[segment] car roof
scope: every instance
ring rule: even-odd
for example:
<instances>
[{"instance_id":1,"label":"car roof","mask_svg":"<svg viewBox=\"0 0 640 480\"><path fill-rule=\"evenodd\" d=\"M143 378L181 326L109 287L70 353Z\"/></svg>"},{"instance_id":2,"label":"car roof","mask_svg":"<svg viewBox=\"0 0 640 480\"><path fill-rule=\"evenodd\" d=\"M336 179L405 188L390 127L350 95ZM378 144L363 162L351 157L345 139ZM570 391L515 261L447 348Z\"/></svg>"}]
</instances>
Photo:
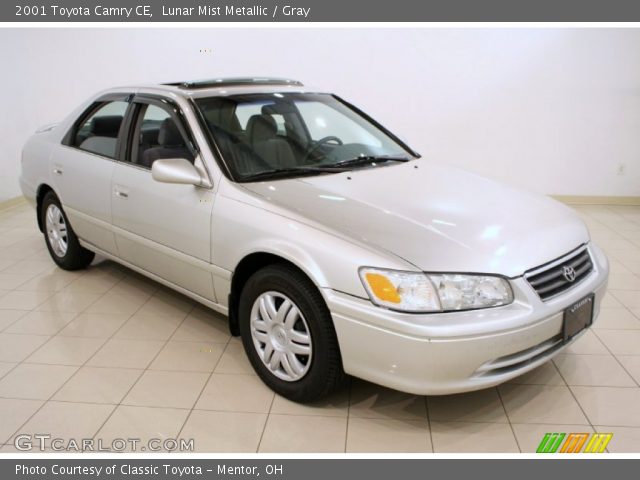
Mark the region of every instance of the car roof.
<instances>
[{"instance_id":1,"label":"car roof","mask_svg":"<svg viewBox=\"0 0 640 480\"><path fill-rule=\"evenodd\" d=\"M180 81L148 85L139 85L132 88L139 92L157 93L161 92L193 98L217 96L225 96L237 94L252 93L303 92L326 93L316 89L310 89L301 82L293 79L268 77L229 77L190 81ZM123 87L116 89L122 91Z\"/></svg>"}]
</instances>

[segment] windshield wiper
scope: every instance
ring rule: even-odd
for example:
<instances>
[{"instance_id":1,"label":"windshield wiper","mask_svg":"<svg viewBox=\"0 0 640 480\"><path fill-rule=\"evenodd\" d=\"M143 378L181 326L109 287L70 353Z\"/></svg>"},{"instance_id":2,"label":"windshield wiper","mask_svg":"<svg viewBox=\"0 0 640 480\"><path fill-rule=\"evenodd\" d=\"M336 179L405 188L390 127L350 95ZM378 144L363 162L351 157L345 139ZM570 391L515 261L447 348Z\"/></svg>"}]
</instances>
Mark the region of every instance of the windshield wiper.
<instances>
[{"instance_id":1,"label":"windshield wiper","mask_svg":"<svg viewBox=\"0 0 640 480\"><path fill-rule=\"evenodd\" d=\"M279 169L273 169L260 172L248 176L242 179L243 182L247 182L267 179L284 177L292 175L326 173L337 173L349 171L350 167L361 165L367 165L376 162L385 162L389 161L402 162L409 162L409 158L402 156L395 157L386 155L376 156L371 155L369 156L359 156L351 159L343 160L334 164L318 166L304 166Z\"/></svg>"},{"instance_id":2,"label":"windshield wiper","mask_svg":"<svg viewBox=\"0 0 640 480\"><path fill-rule=\"evenodd\" d=\"M321 167L294 167L288 168L267 170L250 175L242 179L243 182L261 180L284 177L292 175L322 173L339 173L343 171L347 171L346 169L338 168L333 168L333 166L325 166Z\"/></svg>"},{"instance_id":3,"label":"windshield wiper","mask_svg":"<svg viewBox=\"0 0 640 480\"><path fill-rule=\"evenodd\" d=\"M325 168L329 168L336 169L347 167L362 165L366 165L378 162L386 162L390 161L399 162L407 162L411 160L404 156L399 156L381 155L377 156L373 155L361 155L353 158L340 161L334 164L325 166Z\"/></svg>"}]
</instances>

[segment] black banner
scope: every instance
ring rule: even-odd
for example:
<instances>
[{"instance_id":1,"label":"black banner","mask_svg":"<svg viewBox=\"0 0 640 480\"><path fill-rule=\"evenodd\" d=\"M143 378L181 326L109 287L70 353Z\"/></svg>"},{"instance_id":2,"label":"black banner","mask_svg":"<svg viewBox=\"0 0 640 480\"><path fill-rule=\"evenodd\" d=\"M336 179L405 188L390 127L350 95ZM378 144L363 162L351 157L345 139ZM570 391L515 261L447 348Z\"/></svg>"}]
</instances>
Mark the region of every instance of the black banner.
<instances>
[{"instance_id":1,"label":"black banner","mask_svg":"<svg viewBox=\"0 0 640 480\"><path fill-rule=\"evenodd\" d=\"M136 478L141 479L200 479L204 480L233 478L240 480L255 479L302 480L350 479L385 480L400 478L410 480L422 480L426 478L477 479L501 479L538 480L552 478L590 480L600 480L614 474L617 478L636 477L639 460L623 459L615 462L615 473L612 459L580 459L575 457L540 460L530 459L389 459L385 460L341 459L248 459L244 460L202 459L186 460L155 457L144 460L124 459L48 459L0 460L0 476L3 480L24 479L96 479L111 480Z\"/></svg>"},{"instance_id":2,"label":"black banner","mask_svg":"<svg viewBox=\"0 0 640 480\"><path fill-rule=\"evenodd\" d=\"M195 0L140 0L133 2L126 0L97 1L79 0L19 0L0 3L0 22L209 22L213 23L226 22L629 22L640 21L640 2L627 0L540 0L533 2L506 0L396 0L392 1L374 0L359 1L321 0L228 0L221 1Z\"/></svg>"}]
</instances>

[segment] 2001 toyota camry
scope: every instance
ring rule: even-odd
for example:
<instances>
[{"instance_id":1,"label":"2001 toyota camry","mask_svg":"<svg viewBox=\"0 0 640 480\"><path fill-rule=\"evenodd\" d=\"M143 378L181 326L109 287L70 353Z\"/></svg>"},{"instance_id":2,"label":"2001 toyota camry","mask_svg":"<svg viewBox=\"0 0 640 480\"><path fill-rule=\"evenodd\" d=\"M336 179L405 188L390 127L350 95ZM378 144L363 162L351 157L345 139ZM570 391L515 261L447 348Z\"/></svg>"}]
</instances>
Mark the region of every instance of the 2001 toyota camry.
<instances>
[{"instance_id":1,"label":"2001 toyota camry","mask_svg":"<svg viewBox=\"0 0 640 480\"><path fill-rule=\"evenodd\" d=\"M347 374L415 394L445 394L489 387L531 370L554 356L588 328L597 316L608 278L608 263L602 251L591 241L585 225L570 209L546 197L527 193L423 158L369 116L337 96L308 89L292 80L238 78L113 89L97 95L58 125L40 130L25 144L20 187L36 209L38 222L54 262L68 270L85 268L98 252L229 316L231 332L241 335L249 360L262 380L279 394L299 402L317 399L339 387Z\"/></svg>"}]
</instances>

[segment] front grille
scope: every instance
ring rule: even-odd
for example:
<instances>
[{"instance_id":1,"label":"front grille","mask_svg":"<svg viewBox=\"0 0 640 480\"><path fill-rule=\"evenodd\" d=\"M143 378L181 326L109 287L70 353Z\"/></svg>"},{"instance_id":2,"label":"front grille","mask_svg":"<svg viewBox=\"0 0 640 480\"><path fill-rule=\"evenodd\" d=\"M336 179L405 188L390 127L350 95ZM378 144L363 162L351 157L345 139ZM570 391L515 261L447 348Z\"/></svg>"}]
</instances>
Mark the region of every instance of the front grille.
<instances>
[{"instance_id":1,"label":"front grille","mask_svg":"<svg viewBox=\"0 0 640 480\"><path fill-rule=\"evenodd\" d=\"M583 247L547 264L525 272L525 278L543 301L551 298L571 288L580 282L590 274L593 270L593 264L586 246ZM564 275L568 269L573 269L573 279L570 270L568 275Z\"/></svg>"}]
</instances>

